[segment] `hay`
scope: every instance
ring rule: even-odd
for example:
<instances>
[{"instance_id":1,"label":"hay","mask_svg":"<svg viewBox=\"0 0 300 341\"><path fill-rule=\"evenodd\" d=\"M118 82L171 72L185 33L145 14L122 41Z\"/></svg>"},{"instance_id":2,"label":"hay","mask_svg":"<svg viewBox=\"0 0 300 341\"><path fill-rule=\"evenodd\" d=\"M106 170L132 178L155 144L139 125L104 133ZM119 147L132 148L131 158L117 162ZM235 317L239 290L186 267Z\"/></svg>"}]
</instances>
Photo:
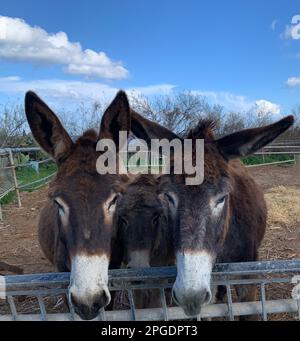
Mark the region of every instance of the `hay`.
<instances>
[{"instance_id":1,"label":"hay","mask_svg":"<svg viewBox=\"0 0 300 341\"><path fill-rule=\"evenodd\" d=\"M278 229L282 226L292 226L298 223L300 224L300 189L295 188L291 187L278 186L270 189L266 192L265 197L267 202L268 210L268 224L269 228L274 229Z\"/></svg>"}]
</instances>

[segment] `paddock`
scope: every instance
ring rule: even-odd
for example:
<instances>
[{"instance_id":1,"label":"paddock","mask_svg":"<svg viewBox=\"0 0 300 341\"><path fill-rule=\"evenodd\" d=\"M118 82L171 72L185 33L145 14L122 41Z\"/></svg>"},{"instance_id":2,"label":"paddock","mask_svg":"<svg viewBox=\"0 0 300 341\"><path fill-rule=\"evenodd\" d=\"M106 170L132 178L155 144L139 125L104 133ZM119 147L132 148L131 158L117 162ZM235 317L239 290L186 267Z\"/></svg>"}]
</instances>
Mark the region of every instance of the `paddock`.
<instances>
[{"instance_id":1,"label":"paddock","mask_svg":"<svg viewBox=\"0 0 300 341\"><path fill-rule=\"evenodd\" d=\"M293 276L300 274L299 261L291 261L300 258L300 177L299 164L283 164L264 167L255 167L248 169L264 190L269 210L269 214L267 230L260 252L259 259L266 262L259 263L262 268L257 272L252 269L253 278L259 289L259 300L248 304L236 302L233 287L236 282L231 281L250 281L239 272L247 270L247 264L243 265L235 274L234 278L225 271L218 275L228 292L227 302L210 305L203 309L200 318L225 319L233 320L236 316L255 313L259 315L261 319L280 320L299 320L299 302L291 297L293 287L297 284L292 283ZM65 287L68 280L68 274L52 274L54 269L41 253L37 239L37 222L40 210L46 200L47 186L29 192L24 191L20 193L22 206L18 207L17 203L13 202L2 207L4 219L0 224L0 257L2 261L22 267L27 275L8 277L10 297L7 301L0 299L0 320L26 319L70 320L75 318L62 301L60 296L65 294ZM131 282L139 281L145 286L149 287L149 279L157 281L161 284L168 277L166 287L158 287L158 294L162 295L161 289L167 289L174 277L174 269L170 268L161 273L161 269L152 269L151 278L143 279L140 274L133 274L130 281L123 279L129 274L124 270L116 274L123 280L116 286L116 281L112 289L118 291L123 290L123 294L118 295L117 303L118 309L104 312L99 318L110 320L125 320L138 319L167 320L185 319L183 312L162 296L162 307L141 311L135 311L128 293L135 288ZM30 285L43 280L42 291L34 291L38 288ZM281 266L277 261L289 262L284 264L284 271L277 268ZM59 285L55 282L53 278L59 278ZM41 273L52 273L48 275L37 275ZM273 268L271 272L269 267L270 263ZM111 272L112 278L116 275ZM18 287L16 291L15 283Z\"/></svg>"}]
</instances>

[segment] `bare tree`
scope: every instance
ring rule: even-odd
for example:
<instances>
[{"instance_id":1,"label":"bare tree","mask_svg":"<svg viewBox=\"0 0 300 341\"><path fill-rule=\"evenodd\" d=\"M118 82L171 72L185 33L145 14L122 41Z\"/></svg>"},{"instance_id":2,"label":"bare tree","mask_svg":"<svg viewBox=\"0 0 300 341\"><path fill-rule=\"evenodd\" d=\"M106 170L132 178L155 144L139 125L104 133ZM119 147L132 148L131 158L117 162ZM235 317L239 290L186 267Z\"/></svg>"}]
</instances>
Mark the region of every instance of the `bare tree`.
<instances>
[{"instance_id":1,"label":"bare tree","mask_svg":"<svg viewBox=\"0 0 300 341\"><path fill-rule=\"evenodd\" d=\"M219 105L210 105L205 97L199 94L188 91L184 91L169 95L161 95L150 99L144 96L131 96L131 104L134 109L149 119L157 122L175 132L180 136L185 136L190 129L196 125L201 118L210 118L215 120L217 129L221 124L223 112L223 107Z\"/></svg>"},{"instance_id":2,"label":"bare tree","mask_svg":"<svg viewBox=\"0 0 300 341\"><path fill-rule=\"evenodd\" d=\"M237 112L229 112L224 118L223 122L223 126L222 133L224 135L228 134L241 130L245 128L246 122L245 115L242 114Z\"/></svg>"},{"instance_id":3,"label":"bare tree","mask_svg":"<svg viewBox=\"0 0 300 341\"><path fill-rule=\"evenodd\" d=\"M9 146L14 146L22 144L22 140L26 137L26 121L23 106L19 104L6 104L0 108L0 147Z\"/></svg>"}]
</instances>

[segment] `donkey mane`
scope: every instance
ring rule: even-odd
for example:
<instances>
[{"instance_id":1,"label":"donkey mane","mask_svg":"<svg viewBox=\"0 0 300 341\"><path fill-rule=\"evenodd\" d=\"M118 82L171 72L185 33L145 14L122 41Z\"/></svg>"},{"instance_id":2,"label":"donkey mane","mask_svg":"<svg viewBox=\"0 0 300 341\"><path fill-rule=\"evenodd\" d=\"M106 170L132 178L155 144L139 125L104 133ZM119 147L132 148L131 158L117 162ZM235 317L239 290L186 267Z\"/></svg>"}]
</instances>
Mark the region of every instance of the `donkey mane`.
<instances>
[{"instance_id":1,"label":"donkey mane","mask_svg":"<svg viewBox=\"0 0 300 341\"><path fill-rule=\"evenodd\" d=\"M131 184L131 185L140 186L138 185L150 186L148 187L153 186L158 184L158 183L157 179L152 175L146 174L141 174L135 179L134 180Z\"/></svg>"},{"instance_id":2,"label":"donkey mane","mask_svg":"<svg viewBox=\"0 0 300 341\"><path fill-rule=\"evenodd\" d=\"M69 155L65 158L65 162L68 158L68 161L61 164L61 175L62 178L67 175L68 176L74 175L78 171L84 171L90 174L97 174L96 165L96 156L97 158L96 146L98 138L97 132L93 129L89 129L82 134L72 145ZM60 177L59 173L56 178Z\"/></svg>"},{"instance_id":3,"label":"donkey mane","mask_svg":"<svg viewBox=\"0 0 300 341\"><path fill-rule=\"evenodd\" d=\"M189 131L187 139L204 139L210 141L215 139L214 133L216 126L216 122L212 119L200 119L200 120L196 126Z\"/></svg>"},{"instance_id":4,"label":"donkey mane","mask_svg":"<svg viewBox=\"0 0 300 341\"><path fill-rule=\"evenodd\" d=\"M85 147L91 145L89 146L94 146L97 142L98 138L98 134L95 129L88 129L75 141L76 145L79 146L79 145Z\"/></svg>"}]
</instances>

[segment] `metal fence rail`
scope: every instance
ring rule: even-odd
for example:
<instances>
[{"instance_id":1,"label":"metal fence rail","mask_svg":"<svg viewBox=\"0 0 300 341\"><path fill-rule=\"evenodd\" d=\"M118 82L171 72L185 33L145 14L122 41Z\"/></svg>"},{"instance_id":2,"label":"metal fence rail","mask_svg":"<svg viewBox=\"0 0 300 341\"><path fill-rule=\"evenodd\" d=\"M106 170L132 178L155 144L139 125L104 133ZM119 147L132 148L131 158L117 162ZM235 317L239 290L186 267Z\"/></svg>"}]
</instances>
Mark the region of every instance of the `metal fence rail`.
<instances>
[{"instance_id":1,"label":"metal fence rail","mask_svg":"<svg viewBox=\"0 0 300 341\"><path fill-rule=\"evenodd\" d=\"M198 320L209 318L224 318L233 321L237 316L254 315L259 315L262 320L267 320L269 314L280 313L289 313L300 320L300 289L296 300L291 294L292 290L297 284L295 275L300 274L300 259L282 261L270 261L239 263L217 264L213 271L213 286L225 286L227 295L226 303L220 302L203 307ZM110 310L103 310L96 320L178 320L191 319L184 314L182 309L173 305L168 302L166 292L169 293L176 275L176 267L164 267L160 268L109 270L109 286L111 291L118 292L126 292L129 308ZM0 285L0 298L4 293L5 288L6 299L10 312L2 313L0 308L0 320L80 320L73 310L72 305L68 301L68 309L64 312L54 313L44 301L44 297L63 295L67 296L67 288L69 281L69 273L48 273L41 274L10 276L4 276L2 291ZM160 299L160 306L155 308L135 309L134 294L137 290L150 290L155 289ZM258 285L260 300L252 302L238 302L234 297L233 287L250 284ZM35 298L39 308L39 313L28 312L24 313L19 311L17 299L20 296L29 296ZM275 287L278 292L282 285L291 285L289 296L276 298L272 297L272 291ZM272 290L268 290L269 285Z\"/></svg>"}]
</instances>

